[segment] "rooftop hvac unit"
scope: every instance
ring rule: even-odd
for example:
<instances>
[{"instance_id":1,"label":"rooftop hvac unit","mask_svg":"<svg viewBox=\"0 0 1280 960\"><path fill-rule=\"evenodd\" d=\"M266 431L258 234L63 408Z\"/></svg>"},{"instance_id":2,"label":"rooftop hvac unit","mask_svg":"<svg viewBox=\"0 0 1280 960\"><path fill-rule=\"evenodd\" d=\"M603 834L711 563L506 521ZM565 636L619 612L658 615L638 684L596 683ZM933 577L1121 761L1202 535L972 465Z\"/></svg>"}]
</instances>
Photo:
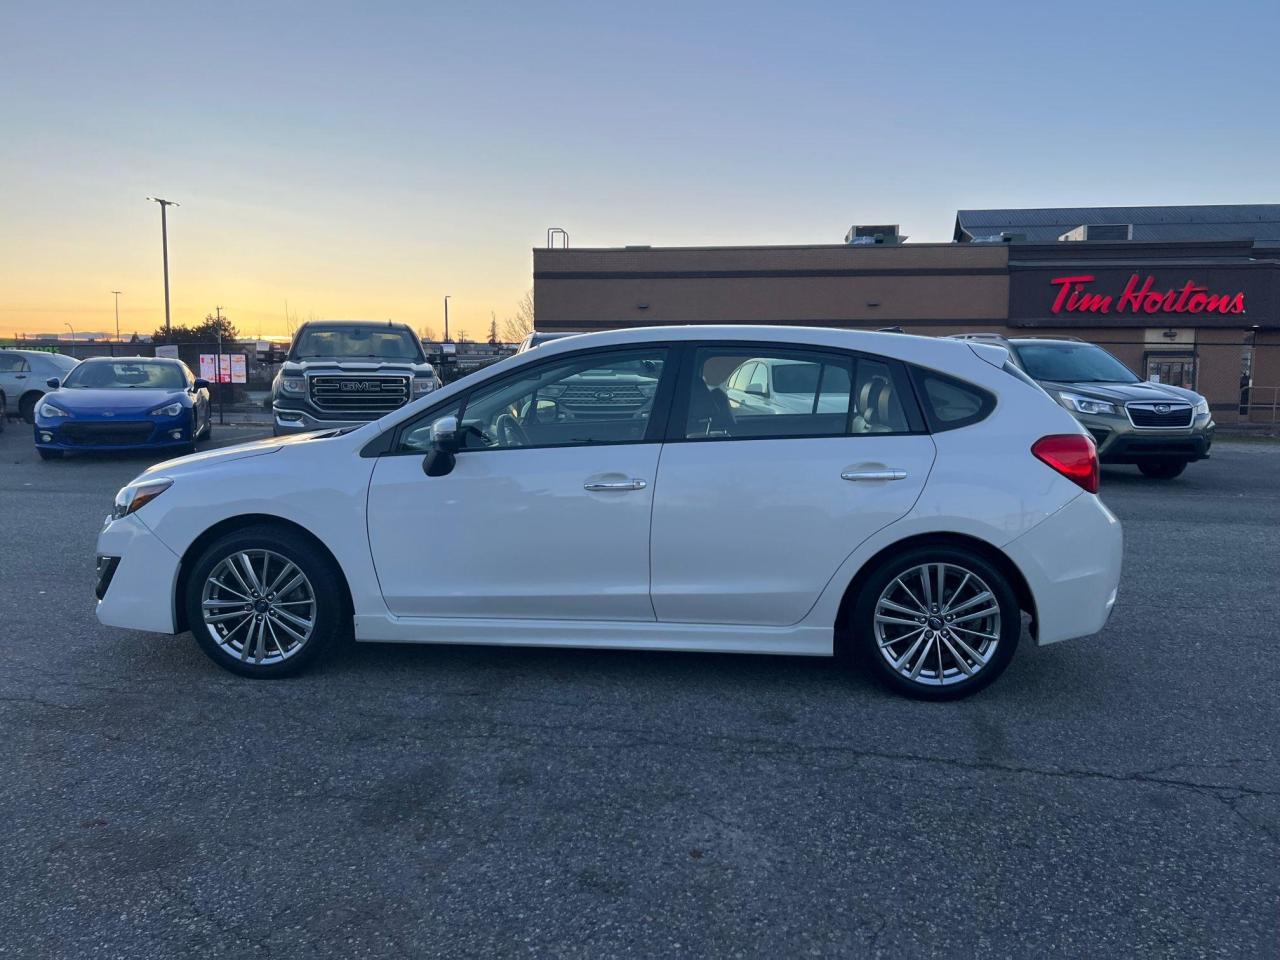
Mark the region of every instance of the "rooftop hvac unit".
<instances>
[{"instance_id":1,"label":"rooftop hvac unit","mask_svg":"<svg viewBox=\"0 0 1280 960\"><path fill-rule=\"evenodd\" d=\"M899 245L908 238L900 234L898 225L852 225L846 235L843 242L850 245Z\"/></svg>"}]
</instances>

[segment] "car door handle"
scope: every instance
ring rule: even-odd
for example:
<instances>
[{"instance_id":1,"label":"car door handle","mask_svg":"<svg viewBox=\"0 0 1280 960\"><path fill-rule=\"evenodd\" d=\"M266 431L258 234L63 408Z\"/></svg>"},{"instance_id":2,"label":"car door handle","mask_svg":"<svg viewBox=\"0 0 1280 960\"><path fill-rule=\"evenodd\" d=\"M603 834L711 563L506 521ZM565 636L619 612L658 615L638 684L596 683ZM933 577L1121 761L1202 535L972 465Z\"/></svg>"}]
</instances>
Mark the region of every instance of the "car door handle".
<instances>
[{"instance_id":1,"label":"car door handle","mask_svg":"<svg viewBox=\"0 0 1280 960\"><path fill-rule=\"evenodd\" d=\"M906 479L908 473L904 470L892 468L886 469L845 471L841 473L841 479L849 481L890 481Z\"/></svg>"},{"instance_id":2,"label":"car door handle","mask_svg":"<svg viewBox=\"0 0 1280 960\"><path fill-rule=\"evenodd\" d=\"M636 490L644 489L647 485L644 479L632 479L609 481L588 481L584 483L584 490L592 492Z\"/></svg>"}]
</instances>

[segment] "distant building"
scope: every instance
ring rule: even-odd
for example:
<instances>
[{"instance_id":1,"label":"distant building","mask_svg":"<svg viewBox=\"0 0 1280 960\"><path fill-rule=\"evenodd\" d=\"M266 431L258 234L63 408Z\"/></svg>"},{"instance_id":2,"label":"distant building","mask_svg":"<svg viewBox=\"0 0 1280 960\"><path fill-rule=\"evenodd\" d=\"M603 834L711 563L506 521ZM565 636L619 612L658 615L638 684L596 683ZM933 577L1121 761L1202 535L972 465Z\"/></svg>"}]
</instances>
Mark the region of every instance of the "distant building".
<instances>
[{"instance_id":1,"label":"distant building","mask_svg":"<svg viewBox=\"0 0 1280 960\"><path fill-rule=\"evenodd\" d=\"M958 211L952 244L903 243L895 226L852 227L843 244L788 246L562 248L533 250L535 313L538 330L576 332L666 324L761 323L870 329L896 327L910 334L939 335L962 332L994 332L1009 336L1075 336L1105 345L1139 374L1195 388L1207 396L1219 421L1236 420L1245 387L1255 385L1254 402L1280 390L1280 204L1200 207L1125 207Z\"/></svg>"}]
</instances>

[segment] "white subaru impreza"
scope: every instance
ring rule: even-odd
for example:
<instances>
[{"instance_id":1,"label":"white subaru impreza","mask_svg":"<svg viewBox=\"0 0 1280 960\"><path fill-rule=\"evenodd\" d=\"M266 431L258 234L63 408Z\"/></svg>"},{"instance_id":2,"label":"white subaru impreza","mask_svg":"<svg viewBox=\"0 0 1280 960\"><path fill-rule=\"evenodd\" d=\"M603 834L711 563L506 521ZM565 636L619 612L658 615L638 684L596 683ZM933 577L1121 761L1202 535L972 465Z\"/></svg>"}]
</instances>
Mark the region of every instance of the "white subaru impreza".
<instances>
[{"instance_id":1,"label":"white subaru impreza","mask_svg":"<svg viewBox=\"0 0 1280 960\"><path fill-rule=\"evenodd\" d=\"M216 663L245 676L279 677L311 664L340 635L362 641L530 645L816 655L855 654L882 680L907 695L938 700L966 695L988 685L1007 667L1026 625L1039 645L1100 631L1115 602L1123 549L1119 522L1098 498L1099 467L1093 442L1076 421L991 345L886 333L752 326L688 326L575 336L517 355L358 428L249 443L157 464L120 491L99 541L98 617L103 624L173 634L187 629Z\"/></svg>"}]
</instances>

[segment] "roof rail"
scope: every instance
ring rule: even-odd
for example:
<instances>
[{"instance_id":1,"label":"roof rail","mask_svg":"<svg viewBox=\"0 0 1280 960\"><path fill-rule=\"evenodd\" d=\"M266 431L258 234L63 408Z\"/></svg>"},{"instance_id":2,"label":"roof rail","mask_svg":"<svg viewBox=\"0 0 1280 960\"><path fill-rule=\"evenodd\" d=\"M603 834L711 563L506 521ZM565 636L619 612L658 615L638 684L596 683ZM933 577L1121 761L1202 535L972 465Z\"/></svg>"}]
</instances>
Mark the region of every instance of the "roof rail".
<instances>
[{"instance_id":1,"label":"roof rail","mask_svg":"<svg viewBox=\"0 0 1280 960\"><path fill-rule=\"evenodd\" d=\"M1000 334L994 333L964 333L949 335L948 338L955 339L994 342L1000 344L1005 344L1009 343L1009 339Z\"/></svg>"}]
</instances>

